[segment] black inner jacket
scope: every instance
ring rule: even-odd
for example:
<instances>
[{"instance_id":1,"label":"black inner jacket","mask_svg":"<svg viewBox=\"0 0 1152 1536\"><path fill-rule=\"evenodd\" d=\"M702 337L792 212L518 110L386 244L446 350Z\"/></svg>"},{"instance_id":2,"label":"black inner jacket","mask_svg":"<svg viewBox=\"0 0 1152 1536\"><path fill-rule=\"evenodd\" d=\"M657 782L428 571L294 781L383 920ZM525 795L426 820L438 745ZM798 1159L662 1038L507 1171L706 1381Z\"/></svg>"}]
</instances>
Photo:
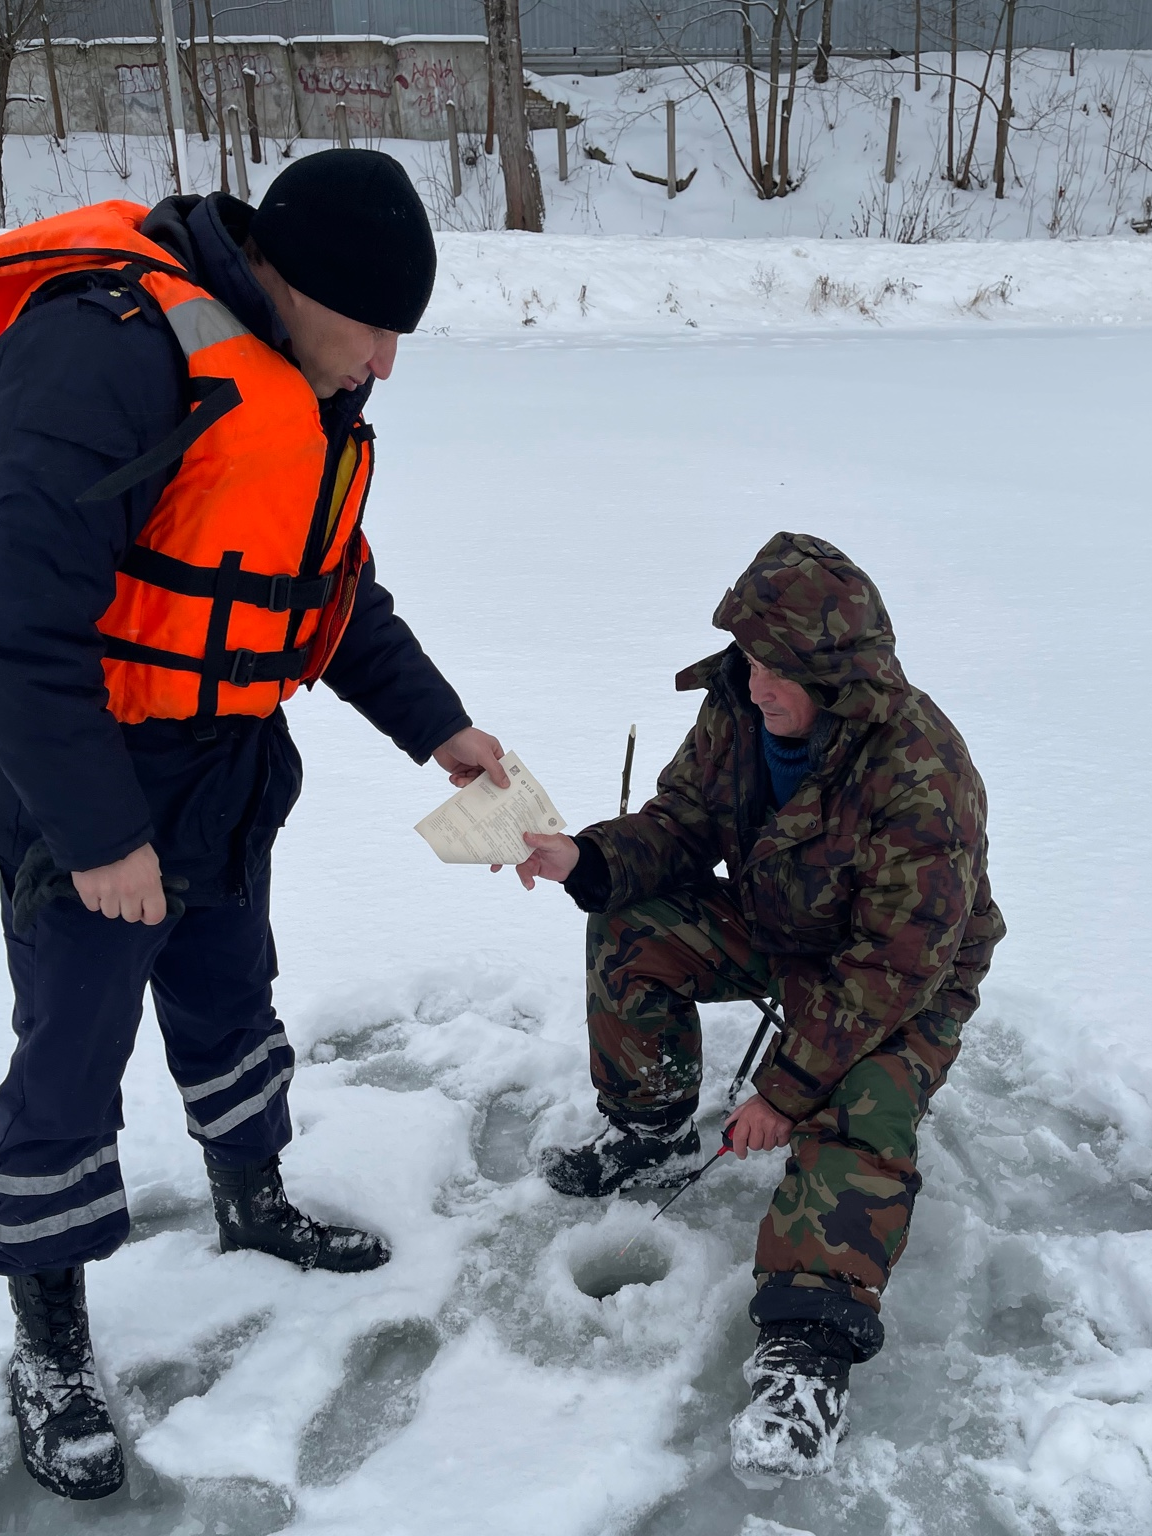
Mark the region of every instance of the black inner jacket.
<instances>
[{"instance_id":1,"label":"black inner jacket","mask_svg":"<svg viewBox=\"0 0 1152 1536\"><path fill-rule=\"evenodd\" d=\"M90 869L116 860L151 840L167 873L189 879L189 903L211 904L239 896L250 886L300 789L301 769L284 717L221 717L210 736L200 724L154 720L123 727L107 712L97 620L115 596L115 571L148 519L175 467L107 502L77 504L77 497L105 476L155 446L177 426L189 409L186 362L158 307L135 291L117 298L118 273L69 275L40 293L0 339L0 871L8 884L28 845L42 834L61 869ZM469 721L456 694L423 651L369 565L362 578L348 629L323 681L419 762ZM143 228L263 342L287 353L287 333L240 249L253 211L235 198L170 197L150 213ZM372 381L356 392L340 391L319 409L331 455L338 455Z\"/></svg>"}]
</instances>

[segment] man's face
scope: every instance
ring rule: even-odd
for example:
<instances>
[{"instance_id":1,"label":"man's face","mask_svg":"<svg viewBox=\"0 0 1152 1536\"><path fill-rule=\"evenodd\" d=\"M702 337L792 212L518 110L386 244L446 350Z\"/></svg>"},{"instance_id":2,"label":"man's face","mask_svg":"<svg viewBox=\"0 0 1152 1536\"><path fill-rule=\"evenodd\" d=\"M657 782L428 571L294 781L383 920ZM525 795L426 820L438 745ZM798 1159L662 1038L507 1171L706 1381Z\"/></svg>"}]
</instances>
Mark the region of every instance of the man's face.
<instances>
[{"instance_id":1,"label":"man's face","mask_svg":"<svg viewBox=\"0 0 1152 1536\"><path fill-rule=\"evenodd\" d=\"M802 685L784 678L745 653L750 667L749 689L752 701L761 711L766 727L771 734L782 737L805 738L812 732L819 709Z\"/></svg>"},{"instance_id":2,"label":"man's face","mask_svg":"<svg viewBox=\"0 0 1152 1536\"><path fill-rule=\"evenodd\" d=\"M396 332L377 329L334 312L284 283L276 298L276 307L289 334L294 355L306 379L319 399L328 399L340 389L355 390L372 377L385 381L394 367L399 337Z\"/></svg>"}]
</instances>

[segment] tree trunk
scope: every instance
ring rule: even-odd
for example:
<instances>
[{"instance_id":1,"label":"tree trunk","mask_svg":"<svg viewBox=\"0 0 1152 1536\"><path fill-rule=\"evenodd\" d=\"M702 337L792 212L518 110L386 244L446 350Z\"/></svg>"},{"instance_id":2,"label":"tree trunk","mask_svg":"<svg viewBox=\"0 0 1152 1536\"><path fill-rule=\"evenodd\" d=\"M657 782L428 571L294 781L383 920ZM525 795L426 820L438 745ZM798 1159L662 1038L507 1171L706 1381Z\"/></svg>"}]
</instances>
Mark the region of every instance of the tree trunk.
<instances>
[{"instance_id":1,"label":"tree trunk","mask_svg":"<svg viewBox=\"0 0 1152 1536\"><path fill-rule=\"evenodd\" d=\"M0 53L0 229L4 228L6 220L6 203L3 173L4 128L12 57L6 53Z\"/></svg>"},{"instance_id":2,"label":"tree trunk","mask_svg":"<svg viewBox=\"0 0 1152 1536\"><path fill-rule=\"evenodd\" d=\"M777 123L779 108L782 34L788 0L776 0L770 44L769 87L763 166L764 189L767 196L774 195L776 188L774 168L776 159Z\"/></svg>"},{"instance_id":3,"label":"tree trunk","mask_svg":"<svg viewBox=\"0 0 1152 1536\"><path fill-rule=\"evenodd\" d=\"M800 51L804 20L813 0L807 5L799 0L795 26L791 27L790 74L788 88L781 107L779 139L779 162L776 195L782 197L788 195L790 170L790 132L795 103Z\"/></svg>"},{"instance_id":4,"label":"tree trunk","mask_svg":"<svg viewBox=\"0 0 1152 1536\"><path fill-rule=\"evenodd\" d=\"M540 232L543 228L544 208L540 179L529 132L524 85L520 27L519 0L486 0L490 57L494 88L494 120L506 197L506 229Z\"/></svg>"},{"instance_id":5,"label":"tree trunk","mask_svg":"<svg viewBox=\"0 0 1152 1536\"><path fill-rule=\"evenodd\" d=\"M814 68L813 77L814 83L826 84L829 77L829 60L831 55L832 17L834 0L823 0L823 5L820 36Z\"/></svg>"},{"instance_id":6,"label":"tree trunk","mask_svg":"<svg viewBox=\"0 0 1152 1536\"><path fill-rule=\"evenodd\" d=\"M1001 13L988 57L983 80L977 103L975 118L963 168L956 184L959 189L966 190L970 187L972 165L984 104L987 98L989 82L997 44L1006 13L1007 0L1004 8Z\"/></svg>"},{"instance_id":7,"label":"tree trunk","mask_svg":"<svg viewBox=\"0 0 1152 1536\"><path fill-rule=\"evenodd\" d=\"M920 92L922 88L922 73L921 66L923 22L922 5L922 0L915 0L914 66L914 88L916 92Z\"/></svg>"},{"instance_id":8,"label":"tree trunk","mask_svg":"<svg viewBox=\"0 0 1152 1536\"><path fill-rule=\"evenodd\" d=\"M746 94L750 139L750 164L753 177L759 188L763 189L763 173L760 150L758 115L756 101L756 86L753 65L753 33L750 17L751 0L741 0L743 54L744 52Z\"/></svg>"},{"instance_id":9,"label":"tree trunk","mask_svg":"<svg viewBox=\"0 0 1152 1536\"><path fill-rule=\"evenodd\" d=\"M1011 88L1012 56L1014 44L1014 28L1016 8L1016 0L1006 0L1007 19L1006 23L1003 88L997 123L997 138L994 168L995 194L997 199L1004 199L1008 139L1010 120L1013 114Z\"/></svg>"},{"instance_id":10,"label":"tree trunk","mask_svg":"<svg viewBox=\"0 0 1152 1536\"><path fill-rule=\"evenodd\" d=\"M947 148L947 162L946 177L949 182L955 182L955 129L958 62L958 0L951 0L950 59L950 76L948 101Z\"/></svg>"},{"instance_id":11,"label":"tree trunk","mask_svg":"<svg viewBox=\"0 0 1152 1536\"><path fill-rule=\"evenodd\" d=\"M196 23L195 0L188 0L189 24L189 46L187 63L189 72L191 92L198 128L203 142L207 143L210 137L207 124L202 93L200 87L198 60L196 44Z\"/></svg>"},{"instance_id":12,"label":"tree trunk","mask_svg":"<svg viewBox=\"0 0 1152 1536\"><path fill-rule=\"evenodd\" d=\"M222 79L219 63L214 26L215 26L211 0L204 0L206 26L215 96L215 112L219 142L220 166L220 190L227 194L230 190L230 185L227 161L227 133Z\"/></svg>"}]
</instances>

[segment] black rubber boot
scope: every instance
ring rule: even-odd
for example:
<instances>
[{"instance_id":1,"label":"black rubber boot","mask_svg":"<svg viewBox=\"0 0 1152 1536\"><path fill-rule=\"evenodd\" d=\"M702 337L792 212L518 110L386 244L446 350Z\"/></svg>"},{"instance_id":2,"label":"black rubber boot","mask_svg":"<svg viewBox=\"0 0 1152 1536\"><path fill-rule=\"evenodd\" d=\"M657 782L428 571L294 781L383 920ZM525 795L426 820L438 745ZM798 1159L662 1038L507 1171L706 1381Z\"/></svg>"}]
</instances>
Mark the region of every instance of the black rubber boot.
<instances>
[{"instance_id":1,"label":"black rubber boot","mask_svg":"<svg viewBox=\"0 0 1152 1536\"><path fill-rule=\"evenodd\" d=\"M777 1322L762 1328L755 1351L744 1367L744 1375L752 1391L752 1402L731 1423L732 1471L748 1488L772 1487L780 1479L827 1473L833 1464L836 1446L846 1431L849 1373L855 1355L847 1337L816 1321Z\"/></svg>"},{"instance_id":2,"label":"black rubber boot","mask_svg":"<svg viewBox=\"0 0 1152 1536\"><path fill-rule=\"evenodd\" d=\"M115 1493L125 1481L124 1457L96 1374L89 1335L82 1266L8 1279L16 1319L15 1344L8 1371L10 1393L23 1462L32 1478L56 1495L73 1500L95 1500Z\"/></svg>"},{"instance_id":3,"label":"black rubber boot","mask_svg":"<svg viewBox=\"0 0 1152 1536\"><path fill-rule=\"evenodd\" d=\"M695 1124L691 1119L665 1131L611 1120L603 1131L591 1141L577 1148L547 1147L541 1156L540 1171L554 1190L571 1196L594 1198L639 1185L670 1186L681 1182L699 1166L700 1142Z\"/></svg>"},{"instance_id":4,"label":"black rubber boot","mask_svg":"<svg viewBox=\"0 0 1152 1536\"><path fill-rule=\"evenodd\" d=\"M306 1270L317 1269L347 1273L372 1270L386 1264L391 1252L380 1237L358 1229L329 1225L305 1215L288 1202L281 1180L278 1157L235 1170L206 1162L222 1252L250 1249L281 1258Z\"/></svg>"}]
</instances>

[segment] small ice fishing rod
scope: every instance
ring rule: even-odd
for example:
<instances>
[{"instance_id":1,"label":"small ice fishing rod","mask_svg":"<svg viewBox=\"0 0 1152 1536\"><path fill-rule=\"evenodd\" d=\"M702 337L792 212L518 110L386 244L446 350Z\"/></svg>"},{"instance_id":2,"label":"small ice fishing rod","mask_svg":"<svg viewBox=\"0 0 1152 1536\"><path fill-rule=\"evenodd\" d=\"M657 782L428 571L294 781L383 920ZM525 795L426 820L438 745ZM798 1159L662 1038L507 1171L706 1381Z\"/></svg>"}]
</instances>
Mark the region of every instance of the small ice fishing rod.
<instances>
[{"instance_id":1,"label":"small ice fishing rod","mask_svg":"<svg viewBox=\"0 0 1152 1536\"><path fill-rule=\"evenodd\" d=\"M709 1160L693 1173L689 1174L681 1185L669 1199L657 1210L652 1219L655 1222L691 1185L698 1181L711 1166L728 1152L732 1150L733 1145L730 1132L730 1126L726 1126L722 1134L722 1146ZM637 1239L640 1234L636 1234L619 1252L618 1257L622 1257Z\"/></svg>"}]
</instances>

